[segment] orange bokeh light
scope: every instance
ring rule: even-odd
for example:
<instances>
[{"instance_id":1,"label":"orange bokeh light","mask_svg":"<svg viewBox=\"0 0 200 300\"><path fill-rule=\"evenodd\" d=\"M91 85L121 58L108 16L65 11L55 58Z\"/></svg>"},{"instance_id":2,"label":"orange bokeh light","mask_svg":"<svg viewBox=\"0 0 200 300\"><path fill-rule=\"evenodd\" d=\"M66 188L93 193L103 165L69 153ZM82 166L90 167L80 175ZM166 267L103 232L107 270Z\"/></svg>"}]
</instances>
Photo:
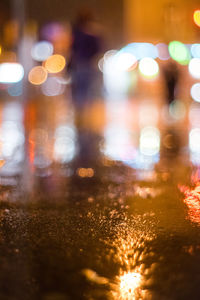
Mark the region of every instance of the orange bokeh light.
<instances>
[{"instance_id":1,"label":"orange bokeh light","mask_svg":"<svg viewBox=\"0 0 200 300\"><path fill-rule=\"evenodd\" d=\"M45 61L44 65L46 69L49 73L57 73L63 70L66 64L65 58L62 55L56 54L51 56Z\"/></svg>"},{"instance_id":2,"label":"orange bokeh light","mask_svg":"<svg viewBox=\"0 0 200 300\"><path fill-rule=\"evenodd\" d=\"M40 85L46 81L47 77L47 72L45 68L41 66L37 66L33 68L32 68L29 73L28 78L29 82L35 85Z\"/></svg>"},{"instance_id":3,"label":"orange bokeh light","mask_svg":"<svg viewBox=\"0 0 200 300\"><path fill-rule=\"evenodd\" d=\"M194 21L197 26L200 27L200 10L195 10L193 16Z\"/></svg>"}]
</instances>

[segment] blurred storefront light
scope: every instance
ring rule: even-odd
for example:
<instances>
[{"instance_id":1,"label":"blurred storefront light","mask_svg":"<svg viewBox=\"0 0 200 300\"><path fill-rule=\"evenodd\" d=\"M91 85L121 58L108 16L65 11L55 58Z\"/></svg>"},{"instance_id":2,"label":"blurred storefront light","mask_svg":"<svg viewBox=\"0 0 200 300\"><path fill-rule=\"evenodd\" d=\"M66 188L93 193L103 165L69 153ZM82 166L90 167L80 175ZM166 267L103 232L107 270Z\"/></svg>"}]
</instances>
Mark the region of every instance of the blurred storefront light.
<instances>
[{"instance_id":1,"label":"blurred storefront light","mask_svg":"<svg viewBox=\"0 0 200 300\"><path fill-rule=\"evenodd\" d=\"M107 93L110 94L120 95L126 93L130 83L130 77L128 73L128 72L120 70L119 65L117 67L117 61L116 59L117 55L115 51L113 54L107 55L106 59L104 59L103 70L103 75L104 83Z\"/></svg>"},{"instance_id":2,"label":"blurred storefront light","mask_svg":"<svg viewBox=\"0 0 200 300\"><path fill-rule=\"evenodd\" d=\"M10 84L7 90L9 95L13 97L20 97L18 96L22 95L23 91L23 83L24 82L20 81L16 83L12 83L11 86Z\"/></svg>"},{"instance_id":3,"label":"blurred storefront light","mask_svg":"<svg viewBox=\"0 0 200 300\"><path fill-rule=\"evenodd\" d=\"M158 58L161 60L168 60L170 57L168 49L168 45L164 43L158 43L156 46L158 53Z\"/></svg>"},{"instance_id":4,"label":"blurred storefront light","mask_svg":"<svg viewBox=\"0 0 200 300\"><path fill-rule=\"evenodd\" d=\"M159 68L158 63L152 58L146 57L142 59L141 60L139 63L139 70L142 76L148 79L152 79L156 77L157 76L159 72Z\"/></svg>"},{"instance_id":5,"label":"blurred storefront light","mask_svg":"<svg viewBox=\"0 0 200 300\"><path fill-rule=\"evenodd\" d=\"M191 152L194 152L200 154L200 128L194 128L190 131L189 136L189 148Z\"/></svg>"},{"instance_id":6,"label":"blurred storefront light","mask_svg":"<svg viewBox=\"0 0 200 300\"><path fill-rule=\"evenodd\" d=\"M190 93L193 100L197 102L200 102L200 83L196 83L192 85Z\"/></svg>"},{"instance_id":7,"label":"blurred storefront light","mask_svg":"<svg viewBox=\"0 0 200 300\"><path fill-rule=\"evenodd\" d=\"M193 128L189 133L189 146L190 156L190 160L194 165L199 166L200 166L200 128Z\"/></svg>"},{"instance_id":8,"label":"blurred storefront light","mask_svg":"<svg viewBox=\"0 0 200 300\"><path fill-rule=\"evenodd\" d=\"M195 58L200 58L200 44L194 43L196 44L192 44L191 47L190 52L191 50L191 55Z\"/></svg>"},{"instance_id":9,"label":"blurred storefront light","mask_svg":"<svg viewBox=\"0 0 200 300\"><path fill-rule=\"evenodd\" d=\"M22 80L24 76L24 70L22 65L18 63L3 63L1 64L0 65L0 83L16 83Z\"/></svg>"},{"instance_id":10,"label":"blurred storefront light","mask_svg":"<svg viewBox=\"0 0 200 300\"><path fill-rule=\"evenodd\" d=\"M200 58L193 58L192 60L191 58L188 68L189 68L189 72L192 76L192 77L196 79L200 79Z\"/></svg>"},{"instance_id":11,"label":"blurred storefront light","mask_svg":"<svg viewBox=\"0 0 200 300\"><path fill-rule=\"evenodd\" d=\"M199 27L200 27L200 10L195 10L193 16L194 23Z\"/></svg>"},{"instance_id":12,"label":"blurred storefront light","mask_svg":"<svg viewBox=\"0 0 200 300\"><path fill-rule=\"evenodd\" d=\"M123 53L119 52L119 53L115 55L113 59L114 59L113 63L116 69L120 71L127 71L131 69L134 69L137 65L137 60L135 56L133 54L129 53Z\"/></svg>"},{"instance_id":13,"label":"blurred storefront light","mask_svg":"<svg viewBox=\"0 0 200 300\"><path fill-rule=\"evenodd\" d=\"M168 47L171 58L173 59L182 65L187 65L189 63L190 59L190 53L187 47L182 43L178 41L173 41L171 42L170 42Z\"/></svg>"},{"instance_id":14,"label":"blurred storefront light","mask_svg":"<svg viewBox=\"0 0 200 300\"><path fill-rule=\"evenodd\" d=\"M158 51L154 44L148 43L131 43L127 45L120 50L121 53L129 53L133 55L137 60L139 60L145 57L153 58L154 59L158 57Z\"/></svg>"},{"instance_id":15,"label":"blurred storefront light","mask_svg":"<svg viewBox=\"0 0 200 300\"><path fill-rule=\"evenodd\" d=\"M169 112L172 117L176 120L180 120L184 119L184 118L186 114L186 108L184 103L180 100L175 100L170 104L169 108Z\"/></svg>"},{"instance_id":16,"label":"blurred storefront light","mask_svg":"<svg viewBox=\"0 0 200 300\"><path fill-rule=\"evenodd\" d=\"M116 124L111 124L106 128L105 133L105 145L103 151L105 155L111 159L121 161L125 161L134 159L136 154L136 151L131 138L131 132L125 126Z\"/></svg>"},{"instance_id":17,"label":"blurred storefront light","mask_svg":"<svg viewBox=\"0 0 200 300\"><path fill-rule=\"evenodd\" d=\"M31 50L31 55L34 60L39 61L43 61L47 59L47 58L53 54L53 46L50 42L46 41L41 41L36 43L35 44Z\"/></svg>"},{"instance_id":18,"label":"blurred storefront light","mask_svg":"<svg viewBox=\"0 0 200 300\"><path fill-rule=\"evenodd\" d=\"M74 157L76 153L76 134L75 129L72 125L68 124L63 124L58 127L55 132L54 155L53 153L55 161L62 163L67 163L71 161Z\"/></svg>"},{"instance_id":19,"label":"blurred storefront light","mask_svg":"<svg viewBox=\"0 0 200 300\"><path fill-rule=\"evenodd\" d=\"M160 149L160 135L159 130L155 127L154 127L149 126L142 129L140 135L140 143L139 148L141 153L148 156L152 156L158 154Z\"/></svg>"},{"instance_id":20,"label":"blurred storefront light","mask_svg":"<svg viewBox=\"0 0 200 300\"><path fill-rule=\"evenodd\" d=\"M66 64L65 58L61 55L57 54L55 54L53 55L48 58L47 59L44 64L44 66L49 73L56 73L61 72L64 68Z\"/></svg>"},{"instance_id":21,"label":"blurred storefront light","mask_svg":"<svg viewBox=\"0 0 200 300\"><path fill-rule=\"evenodd\" d=\"M29 73L28 75L28 79L31 84L36 85L40 85L46 81L48 75L47 71L44 67L40 66L35 66L37 67L32 68Z\"/></svg>"}]
</instances>

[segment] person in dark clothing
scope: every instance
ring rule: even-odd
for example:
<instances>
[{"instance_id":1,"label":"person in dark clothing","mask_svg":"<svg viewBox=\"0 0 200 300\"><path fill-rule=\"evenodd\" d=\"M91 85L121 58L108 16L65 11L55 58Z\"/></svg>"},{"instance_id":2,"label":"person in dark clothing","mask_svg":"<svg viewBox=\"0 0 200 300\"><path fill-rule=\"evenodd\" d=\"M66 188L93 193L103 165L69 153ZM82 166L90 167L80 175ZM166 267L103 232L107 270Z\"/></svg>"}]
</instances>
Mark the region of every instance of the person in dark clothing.
<instances>
[{"instance_id":1,"label":"person in dark clothing","mask_svg":"<svg viewBox=\"0 0 200 300\"><path fill-rule=\"evenodd\" d=\"M101 39L96 29L97 27L93 20L93 17L90 11L85 9L86 10L81 10L77 17L76 21L73 27L72 34L71 61L68 68L71 75L72 85L71 84L72 96L72 102L74 107L75 117L75 123L77 131L77 137L79 153L78 152L77 158L79 166L89 167L97 158L98 154L99 138L92 130L91 125L87 123L85 127L85 120L88 119L87 116L89 109L95 100L95 99L99 98L99 93L101 86L99 78L100 74L97 67L97 59L95 62L95 59L100 52L101 48Z\"/></svg>"},{"instance_id":2,"label":"person in dark clothing","mask_svg":"<svg viewBox=\"0 0 200 300\"><path fill-rule=\"evenodd\" d=\"M174 61L169 61L165 67L164 66L163 73L165 82L166 96L166 100L169 106L173 100L174 102L177 92L177 86L179 78L179 73L177 65Z\"/></svg>"},{"instance_id":3,"label":"person in dark clothing","mask_svg":"<svg viewBox=\"0 0 200 300\"><path fill-rule=\"evenodd\" d=\"M73 28L72 36L71 59L69 69L72 79L72 96L74 105L76 109L81 109L89 103L92 99L94 97L93 92L93 87L98 76L98 73L95 65L94 64L94 59L99 53L101 49L101 40L95 31L94 27L93 16L89 10L82 10L78 15L75 24Z\"/></svg>"}]
</instances>

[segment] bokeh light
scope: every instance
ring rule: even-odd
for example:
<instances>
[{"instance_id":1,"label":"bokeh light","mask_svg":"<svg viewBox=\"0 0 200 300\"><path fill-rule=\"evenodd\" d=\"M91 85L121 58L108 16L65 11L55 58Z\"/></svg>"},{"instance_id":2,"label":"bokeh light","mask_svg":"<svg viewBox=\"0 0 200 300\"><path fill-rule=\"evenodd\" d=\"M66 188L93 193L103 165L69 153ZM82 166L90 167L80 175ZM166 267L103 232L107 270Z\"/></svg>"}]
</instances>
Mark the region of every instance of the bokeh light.
<instances>
[{"instance_id":1,"label":"bokeh light","mask_svg":"<svg viewBox=\"0 0 200 300\"><path fill-rule=\"evenodd\" d=\"M18 63L4 63L0 64L0 83L14 83L18 82L22 80L24 76L24 70L22 65Z\"/></svg>"},{"instance_id":2,"label":"bokeh light","mask_svg":"<svg viewBox=\"0 0 200 300\"><path fill-rule=\"evenodd\" d=\"M24 138L25 140L23 128L16 122L12 121L4 121L2 124L2 126L0 134L0 140L2 144L1 149L2 154L4 158L8 158L14 155L16 148L24 143Z\"/></svg>"},{"instance_id":3,"label":"bokeh light","mask_svg":"<svg viewBox=\"0 0 200 300\"><path fill-rule=\"evenodd\" d=\"M63 27L61 23L57 22L51 22L46 24L42 27L41 32L42 33L40 33L43 39L53 42L56 40L57 36L59 36L62 31L63 31Z\"/></svg>"},{"instance_id":4,"label":"bokeh light","mask_svg":"<svg viewBox=\"0 0 200 300\"><path fill-rule=\"evenodd\" d=\"M106 63L107 59L109 59L109 58L114 56L114 55L118 53L118 51L113 49L111 50L109 50L105 52L103 58Z\"/></svg>"},{"instance_id":5,"label":"bokeh light","mask_svg":"<svg viewBox=\"0 0 200 300\"><path fill-rule=\"evenodd\" d=\"M53 54L53 46L50 42L46 41L42 41L38 42L32 47L31 51L31 55L34 60L39 61L43 61L47 59L47 58Z\"/></svg>"},{"instance_id":6,"label":"bokeh light","mask_svg":"<svg viewBox=\"0 0 200 300\"><path fill-rule=\"evenodd\" d=\"M200 117L199 119L200 113L200 109L199 104L195 103L193 103L190 108L189 111L189 120L192 127L199 127L200 129Z\"/></svg>"},{"instance_id":7,"label":"bokeh light","mask_svg":"<svg viewBox=\"0 0 200 300\"><path fill-rule=\"evenodd\" d=\"M158 43L156 46L158 53L158 58L161 60L168 60L170 57L168 47L168 45L164 43Z\"/></svg>"},{"instance_id":8,"label":"bokeh light","mask_svg":"<svg viewBox=\"0 0 200 300\"><path fill-rule=\"evenodd\" d=\"M99 70L103 73L104 62L104 58L102 58L104 57L100 58L98 62L98 66Z\"/></svg>"},{"instance_id":9,"label":"bokeh light","mask_svg":"<svg viewBox=\"0 0 200 300\"><path fill-rule=\"evenodd\" d=\"M119 52L118 54L114 56L114 63L117 70L122 71L127 71L131 69L134 69L137 65L137 60L135 56L130 53L124 53Z\"/></svg>"},{"instance_id":10,"label":"bokeh light","mask_svg":"<svg viewBox=\"0 0 200 300\"><path fill-rule=\"evenodd\" d=\"M54 154L54 159L58 162L62 163L66 163L72 160L74 157L76 153L76 136L75 129L72 125L68 124L63 124L58 127L55 132Z\"/></svg>"},{"instance_id":11,"label":"bokeh light","mask_svg":"<svg viewBox=\"0 0 200 300\"><path fill-rule=\"evenodd\" d=\"M10 85L9 86L7 90L9 95L13 97L17 97L21 95L22 95L23 91L23 83L21 80L20 82L14 83L13 83Z\"/></svg>"},{"instance_id":12,"label":"bokeh light","mask_svg":"<svg viewBox=\"0 0 200 300\"><path fill-rule=\"evenodd\" d=\"M171 42L170 42L168 47L170 55L173 59L183 65L187 65L189 63L190 59L190 54L188 48L182 43L178 41L173 41Z\"/></svg>"},{"instance_id":13,"label":"bokeh light","mask_svg":"<svg viewBox=\"0 0 200 300\"><path fill-rule=\"evenodd\" d=\"M189 68L189 72L192 76L193 77L196 79L200 79L200 58L193 58L192 60L191 58L188 68Z\"/></svg>"},{"instance_id":14,"label":"bokeh light","mask_svg":"<svg viewBox=\"0 0 200 300\"><path fill-rule=\"evenodd\" d=\"M189 136L189 145L190 151L195 152L196 152L200 153L200 128L194 128L190 131Z\"/></svg>"},{"instance_id":15,"label":"bokeh light","mask_svg":"<svg viewBox=\"0 0 200 300\"><path fill-rule=\"evenodd\" d=\"M149 43L130 43L121 49L120 52L125 53L129 53L133 55L138 60L139 60L146 57L154 58L154 59L158 57L158 53L157 49L153 44Z\"/></svg>"},{"instance_id":16,"label":"bokeh light","mask_svg":"<svg viewBox=\"0 0 200 300\"><path fill-rule=\"evenodd\" d=\"M46 60L44 65L48 72L51 73L56 73L61 72L64 68L66 64L65 58L62 55L56 54L51 56Z\"/></svg>"},{"instance_id":17,"label":"bokeh light","mask_svg":"<svg viewBox=\"0 0 200 300\"><path fill-rule=\"evenodd\" d=\"M40 85L46 81L47 77L48 74L46 69L44 67L40 66L35 66L37 67L32 68L29 73L28 76L28 78L29 82L35 85Z\"/></svg>"},{"instance_id":18,"label":"bokeh light","mask_svg":"<svg viewBox=\"0 0 200 300\"><path fill-rule=\"evenodd\" d=\"M77 172L78 176L83 178L88 177L93 177L94 175L94 170L91 168L78 168Z\"/></svg>"},{"instance_id":19,"label":"bokeh light","mask_svg":"<svg viewBox=\"0 0 200 300\"><path fill-rule=\"evenodd\" d=\"M63 94L63 93L65 89L65 84L62 84L57 77L49 77L41 86L43 94L47 96L57 96Z\"/></svg>"},{"instance_id":20,"label":"bokeh light","mask_svg":"<svg viewBox=\"0 0 200 300\"><path fill-rule=\"evenodd\" d=\"M200 83L196 83L192 85L190 93L193 100L197 102L200 102Z\"/></svg>"},{"instance_id":21,"label":"bokeh light","mask_svg":"<svg viewBox=\"0 0 200 300\"><path fill-rule=\"evenodd\" d=\"M172 102L169 107L169 112L172 117L176 120L180 120L184 118L186 114L186 109L184 103L180 100L176 100L172 101Z\"/></svg>"},{"instance_id":22,"label":"bokeh light","mask_svg":"<svg viewBox=\"0 0 200 300\"><path fill-rule=\"evenodd\" d=\"M200 10L195 10L193 16L194 23L199 27L200 27Z\"/></svg>"},{"instance_id":23,"label":"bokeh light","mask_svg":"<svg viewBox=\"0 0 200 300\"><path fill-rule=\"evenodd\" d=\"M120 276L120 299L123 299L132 300L136 299L136 291L139 287L141 283L141 274L136 272L130 272L128 273L123 274L125 275Z\"/></svg>"},{"instance_id":24,"label":"bokeh light","mask_svg":"<svg viewBox=\"0 0 200 300\"><path fill-rule=\"evenodd\" d=\"M141 153L148 156L152 156L158 154L160 149L160 135L159 130L155 127L147 126L149 127L146 127L141 130L140 139L140 145L139 145Z\"/></svg>"},{"instance_id":25,"label":"bokeh light","mask_svg":"<svg viewBox=\"0 0 200 300\"><path fill-rule=\"evenodd\" d=\"M200 58L200 44L199 44L195 43L197 44L192 44L191 47L190 52L191 50L191 55L195 58Z\"/></svg>"},{"instance_id":26,"label":"bokeh light","mask_svg":"<svg viewBox=\"0 0 200 300\"><path fill-rule=\"evenodd\" d=\"M123 125L120 126L118 123L118 125L114 123L114 124L111 123L105 130L105 143L103 151L106 156L114 160L125 161L129 160L134 159L135 155L136 155L135 150L131 137L131 133L127 127Z\"/></svg>"},{"instance_id":27,"label":"bokeh light","mask_svg":"<svg viewBox=\"0 0 200 300\"><path fill-rule=\"evenodd\" d=\"M128 73L128 72L120 70L121 69L117 68L116 61L116 53L117 52L113 51L105 54L108 54L105 56L104 54L103 74L103 76L105 88L108 94L116 95L116 97L125 93L126 93L130 84L130 77Z\"/></svg>"},{"instance_id":28,"label":"bokeh light","mask_svg":"<svg viewBox=\"0 0 200 300\"><path fill-rule=\"evenodd\" d=\"M144 57L146 58L141 59L141 61L139 63L139 70L142 75L146 78L150 78L149 79L156 77L158 75L159 69L158 63L152 58Z\"/></svg>"}]
</instances>

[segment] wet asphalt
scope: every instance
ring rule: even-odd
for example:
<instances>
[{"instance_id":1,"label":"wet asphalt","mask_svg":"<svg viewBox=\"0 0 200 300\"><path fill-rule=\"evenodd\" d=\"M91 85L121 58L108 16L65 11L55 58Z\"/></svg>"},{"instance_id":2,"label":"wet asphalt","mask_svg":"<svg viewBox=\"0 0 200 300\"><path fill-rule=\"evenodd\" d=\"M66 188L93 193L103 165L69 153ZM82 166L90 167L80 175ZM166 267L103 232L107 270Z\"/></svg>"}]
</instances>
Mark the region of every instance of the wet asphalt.
<instances>
[{"instance_id":1,"label":"wet asphalt","mask_svg":"<svg viewBox=\"0 0 200 300\"><path fill-rule=\"evenodd\" d=\"M94 176L90 178L82 178L69 172L52 173L48 176L34 176L35 185L31 193L23 191L23 180L19 179L15 186L2 186L0 192L1 197L0 210L0 299L11 300L17 299L30 300L34 299L49 300L82 299L200 299L200 218L198 202L200 198L198 192L193 192L198 185L193 179L197 169L188 164L183 164L176 160L161 164L151 171L135 170L116 163L94 169Z\"/></svg>"}]
</instances>

